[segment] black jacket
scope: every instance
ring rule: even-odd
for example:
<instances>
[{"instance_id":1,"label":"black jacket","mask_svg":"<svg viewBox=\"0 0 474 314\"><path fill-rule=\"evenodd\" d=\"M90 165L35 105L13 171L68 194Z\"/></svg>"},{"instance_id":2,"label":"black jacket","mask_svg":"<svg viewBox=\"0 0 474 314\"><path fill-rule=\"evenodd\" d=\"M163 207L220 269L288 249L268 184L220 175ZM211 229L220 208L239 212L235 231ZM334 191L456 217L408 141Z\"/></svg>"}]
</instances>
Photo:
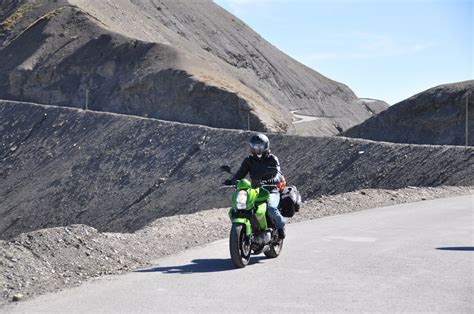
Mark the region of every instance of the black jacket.
<instances>
[{"instance_id":1,"label":"black jacket","mask_svg":"<svg viewBox=\"0 0 474 314\"><path fill-rule=\"evenodd\" d=\"M249 173L253 186L263 186L271 192L277 189L276 186L279 182L283 181L283 176L281 175L279 162L277 157L271 153L267 153L260 158L251 155L245 158L236 174L234 175L233 180L239 180L244 178Z\"/></svg>"}]
</instances>

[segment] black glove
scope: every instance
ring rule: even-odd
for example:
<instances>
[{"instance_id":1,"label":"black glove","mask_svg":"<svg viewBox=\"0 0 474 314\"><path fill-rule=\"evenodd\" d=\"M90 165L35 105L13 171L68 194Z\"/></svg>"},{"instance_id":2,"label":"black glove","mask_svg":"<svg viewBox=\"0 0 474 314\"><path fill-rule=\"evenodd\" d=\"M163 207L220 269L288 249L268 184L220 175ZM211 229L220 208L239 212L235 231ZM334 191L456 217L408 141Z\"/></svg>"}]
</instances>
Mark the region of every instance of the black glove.
<instances>
[{"instance_id":1,"label":"black glove","mask_svg":"<svg viewBox=\"0 0 474 314\"><path fill-rule=\"evenodd\" d=\"M260 179L252 179L252 187L255 188L260 187L262 184L262 180Z\"/></svg>"},{"instance_id":2,"label":"black glove","mask_svg":"<svg viewBox=\"0 0 474 314\"><path fill-rule=\"evenodd\" d=\"M231 186L236 184L235 180L230 179L226 179L228 180L225 180L223 184L227 186Z\"/></svg>"}]
</instances>

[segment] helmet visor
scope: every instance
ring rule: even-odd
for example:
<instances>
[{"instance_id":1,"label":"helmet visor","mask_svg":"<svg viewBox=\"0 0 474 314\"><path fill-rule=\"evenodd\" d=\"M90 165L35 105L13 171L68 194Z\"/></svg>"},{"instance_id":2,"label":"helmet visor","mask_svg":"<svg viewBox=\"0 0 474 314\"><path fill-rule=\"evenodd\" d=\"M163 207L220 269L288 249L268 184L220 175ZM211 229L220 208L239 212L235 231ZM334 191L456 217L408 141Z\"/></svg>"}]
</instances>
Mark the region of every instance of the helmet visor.
<instances>
[{"instance_id":1,"label":"helmet visor","mask_svg":"<svg viewBox=\"0 0 474 314\"><path fill-rule=\"evenodd\" d=\"M266 146L264 143L250 143L251 151L253 153L259 155L264 153Z\"/></svg>"}]
</instances>

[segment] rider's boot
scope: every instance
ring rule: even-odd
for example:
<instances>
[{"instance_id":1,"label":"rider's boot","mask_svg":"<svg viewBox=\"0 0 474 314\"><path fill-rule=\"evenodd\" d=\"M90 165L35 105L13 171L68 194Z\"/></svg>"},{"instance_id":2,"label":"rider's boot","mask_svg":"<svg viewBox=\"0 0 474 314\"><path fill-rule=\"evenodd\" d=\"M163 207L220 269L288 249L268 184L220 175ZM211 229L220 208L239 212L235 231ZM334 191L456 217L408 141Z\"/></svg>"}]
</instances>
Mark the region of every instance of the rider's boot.
<instances>
[{"instance_id":1,"label":"rider's boot","mask_svg":"<svg viewBox=\"0 0 474 314\"><path fill-rule=\"evenodd\" d=\"M278 231L278 235L280 239L284 239L286 237L285 228L286 227L281 227L283 228L279 228Z\"/></svg>"}]
</instances>

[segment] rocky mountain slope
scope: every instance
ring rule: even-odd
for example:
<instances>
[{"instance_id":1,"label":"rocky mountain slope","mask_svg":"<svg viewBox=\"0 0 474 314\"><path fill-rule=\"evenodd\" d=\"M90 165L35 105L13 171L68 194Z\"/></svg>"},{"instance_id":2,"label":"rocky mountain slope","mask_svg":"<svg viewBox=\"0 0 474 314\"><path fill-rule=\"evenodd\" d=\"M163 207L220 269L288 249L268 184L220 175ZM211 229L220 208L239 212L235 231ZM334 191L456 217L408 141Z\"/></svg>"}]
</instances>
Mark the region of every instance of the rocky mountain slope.
<instances>
[{"instance_id":1,"label":"rocky mountain slope","mask_svg":"<svg viewBox=\"0 0 474 314\"><path fill-rule=\"evenodd\" d=\"M124 0L110 1L62 0L55 1L2 0L0 15L0 98L82 108L87 105L93 110L121 113L225 128L263 130L315 135L333 135L363 121L387 107L381 106L371 109L364 105L347 86L329 79L295 61L267 42L241 21L210 1L183 1L161 0L133 1ZM293 127L291 111L318 118Z\"/></svg>"},{"instance_id":2,"label":"rocky mountain slope","mask_svg":"<svg viewBox=\"0 0 474 314\"><path fill-rule=\"evenodd\" d=\"M159 217L196 212L206 209L228 206L230 190L217 189L228 175L218 169L223 165L230 165L235 171L248 152L246 142L250 133L245 131L225 130L121 115L23 103L0 102L0 238L6 239L27 231L73 224L85 224L103 231L127 232L137 230ZM288 183L297 185L306 199L326 194L334 194L366 188L382 188L391 189L409 186L474 185L474 148L391 144L336 137L305 137L270 134L273 150L279 158Z\"/></svg>"},{"instance_id":3,"label":"rocky mountain slope","mask_svg":"<svg viewBox=\"0 0 474 314\"><path fill-rule=\"evenodd\" d=\"M437 86L413 96L395 105L362 123L342 133L343 136L369 139L379 141L384 141L400 143L463 145L465 144L466 98L469 98L468 130L469 145L474 145L474 80Z\"/></svg>"}]
</instances>

